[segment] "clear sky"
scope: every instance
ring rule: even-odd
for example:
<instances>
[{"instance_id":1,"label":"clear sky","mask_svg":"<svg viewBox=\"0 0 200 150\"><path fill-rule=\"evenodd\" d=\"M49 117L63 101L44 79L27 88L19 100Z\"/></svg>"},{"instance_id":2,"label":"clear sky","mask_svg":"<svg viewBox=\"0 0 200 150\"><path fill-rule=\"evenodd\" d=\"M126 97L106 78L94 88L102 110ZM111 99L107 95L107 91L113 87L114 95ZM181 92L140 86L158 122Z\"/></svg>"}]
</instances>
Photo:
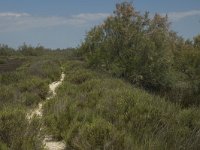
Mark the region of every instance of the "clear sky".
<instances>
[{"instance_id":1,"label":"clear sky","mask_svg":"<svg viewBox=\"0 0 200 150\"><path fill-rule=\"evenodd\" d=\"M91 27L102 22L105 18L113 12L116 3L122 2L124 0L0 0L0 43L7 44L12 47L17 47L25 43L35 46L39 44L49 48L59 48L76 47L83 41L86 33ZM171 28L172 29L185 38L191 38L200 33L200 0L132 0L133 3L136 9L142 13L148 11L152 14L156 13L168 14L169 19L172 23Z\"/></svg>"}]
</instances>

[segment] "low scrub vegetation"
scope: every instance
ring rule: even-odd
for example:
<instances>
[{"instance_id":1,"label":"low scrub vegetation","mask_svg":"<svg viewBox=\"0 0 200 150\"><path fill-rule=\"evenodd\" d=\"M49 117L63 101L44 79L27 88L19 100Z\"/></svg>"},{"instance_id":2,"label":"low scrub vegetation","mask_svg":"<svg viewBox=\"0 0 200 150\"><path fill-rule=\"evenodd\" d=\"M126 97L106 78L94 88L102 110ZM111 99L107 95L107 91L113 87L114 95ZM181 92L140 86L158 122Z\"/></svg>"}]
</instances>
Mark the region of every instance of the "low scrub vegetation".
<instances>
[{"instance_id":1,"label":"low scrub vegetation","mask_svg":"<svg viewBox=\"0 0 200 150\"><path fill-rule=\"evenodd\" d=\"M196 150L200 149L200 45L200 35L195 36L193 40L186 40L178 36L170 28L167 16L163 16L156 14L150 18L148 13L137 12L131 3L126 2L116 5L116 9L113 14L106 19L102 24L94 27L88 32L84 41L77 49L57 49L53 51L47 49L41 46L34 47L24 44L16 50L11 48L6 45L0 45L0 150L40 150L44 149L43 141L44 135L52 135L54 139L65 141L66 149L85 150L144 150L148 149L153 150ZM51 99L48 99L43 106L43 118L34 117L29 121L27 117L27 113L41 102L45 100L48 95L49 85L51 82L58 81L62 72L65 72L65 78L62 84L56 91L57 95Z\"/></svg>"},{"instance_id":2,"label":"low scrub vegetation","mask_svg":"<svg viewBox=\"0 0 200 150\"><path fill-rule=\"evenodd\" d=\"M53 57L49 53L47 57L41 56L23 56L15 53L19 53L20 52L13 51L14 54L0 57L5 61L1 64L5 66L5 70L2 71L2 67L0 63L0 149L5 150L36 150L43 149L42 140L39 134L40 129L41 121L36 118L31 121L27 119L27 113L29 109L37 106L39 102L45 100L49 89L48 84L51 82L59 79L61 73L60 62ZM14 65L17 64L17 60L20 60L20 65ZM10 50L6 53L5 49L4 54L10 53Z\"/></svg>"},{"instance_id":3,"label":"low scrub vegetation","mask_svg":"<svg viewBox=\"0 0 200 150\"><path fill-rule=\"evenodd\" d=\"M44 108L44 121L48 131L52 133L57 139L64 139L67 145L67 149L128 149L195 149L200 149L200 137L199 139L200 123L200 113L198 108L188 108L182 109L181 106L173 104L165 99L158 96L154 96L142 90L132 87L131 84L119 79L112 78L108 75L104 74L98 74L85 68L85 63L74 61L66 63L66 77L64 83L58 90L55 98L47 102Z\"/></svg>"}]
</instances>

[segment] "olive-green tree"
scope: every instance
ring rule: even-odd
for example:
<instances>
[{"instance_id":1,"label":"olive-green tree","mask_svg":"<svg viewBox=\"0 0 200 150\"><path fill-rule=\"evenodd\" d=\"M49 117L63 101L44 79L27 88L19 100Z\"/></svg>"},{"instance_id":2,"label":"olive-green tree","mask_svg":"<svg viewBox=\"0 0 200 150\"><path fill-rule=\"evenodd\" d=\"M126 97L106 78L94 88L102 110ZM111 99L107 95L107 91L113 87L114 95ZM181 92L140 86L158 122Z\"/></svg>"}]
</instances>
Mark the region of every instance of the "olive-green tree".
<instances>
[{"instance_id":1,"label":"olive-green tree","mask_svg":"<svg viewBox=\"0 0 200 150\"><path fill-rule=\"evenodd\" d=\"M167 20L167 16L163 17L157 14L151 20L147 12L143 15L136 11L131 3L124 2L116 5L116 9L113 14L106 19L101 25L95 27L89 31L86 37L85 41L82 45L80 49L80 53L88 60L90 66L99 67L104 69L120 77L124 77L133 83L144 86L149 89L154 88L158 89L165 86L170 86L168 75L171 65L173 61L172 52L172 46L170 43L170 37L169 24Z\"/></svg>"}]
</instances>

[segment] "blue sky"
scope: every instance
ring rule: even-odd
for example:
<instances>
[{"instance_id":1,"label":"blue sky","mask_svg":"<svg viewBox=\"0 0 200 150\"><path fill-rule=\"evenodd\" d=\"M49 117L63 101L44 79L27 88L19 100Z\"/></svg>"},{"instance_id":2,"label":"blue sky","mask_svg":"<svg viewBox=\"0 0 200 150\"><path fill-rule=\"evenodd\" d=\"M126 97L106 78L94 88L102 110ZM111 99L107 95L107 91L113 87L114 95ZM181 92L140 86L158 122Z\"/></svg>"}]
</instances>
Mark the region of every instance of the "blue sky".
<instances>
[{"instance_id":1,"label":"blue sky","mask_svg":"<svg viewBox=\"0 0 200 150\"><path fill-rule=\"evenodd\" d=\"M3 43L15 48L25 43L35 46L39 44L49 48L59 48L76 47L82 42L87 31L93 26L102 22L108 15L112 14L116 3L122 2L124 0L0 0L0 43ZM148 11L152 14L157 12L163 14L167 13L171 22L172 22L171 29L175 30L180 35L186 38L191 38L200 33L200 0L132 0L137 11L143 12Z\"/></svg>"}]
</instances>

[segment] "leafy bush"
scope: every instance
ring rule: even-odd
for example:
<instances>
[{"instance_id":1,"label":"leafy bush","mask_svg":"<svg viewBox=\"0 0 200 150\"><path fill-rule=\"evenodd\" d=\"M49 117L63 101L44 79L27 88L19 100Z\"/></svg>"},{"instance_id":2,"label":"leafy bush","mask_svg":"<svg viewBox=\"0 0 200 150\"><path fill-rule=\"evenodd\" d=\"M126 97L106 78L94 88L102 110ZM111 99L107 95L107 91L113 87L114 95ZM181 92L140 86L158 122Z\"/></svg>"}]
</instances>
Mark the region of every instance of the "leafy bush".
<instances>
[{"instance_id":1,"label":"leafy bush","mask_svg":"<svg viewBox=\"0 0 200 150\"><path fill-rule=\"evenodd\" d=\"M7 144L1 143L1 140L0 142L0 149L3 150L8 150L7 146L5 145Z\"/></svg>"},{"instance_id":2,"label":"leafy bush","mask_svg":"<svg viewBox=\"0 0 200 150\"><path fill-rule=\"evenodd\" d=\"M37 104L41 101L42 101L41 97L38 97L40 96L36 93L28 92L24 93L23 93L21 97L22 100L21 100L23 104L24 104L29 107L32 106L36 105Z\"/></svg>"},{"instance_id":3,"label":"leafy bush","mask_svg":"<svg viewBox=\"0 0 200 150\"><path fill-rule=\"evenodd\" d=\"M25 74L23 72L19 72L15 71L17 72L10 72L4 73L0 75L0 83L6 85L7 85L19 82L19 81L23 79L20 77L22 77L26 78Z\"/></svg>"},{"instance_id":4,"label":"leafy bush","mask_svg":"<svg viewBox=\"0 0 200 150\"><path fill-rule=\"evenodd\" d=\"M25 133L26 133L26 128L28 123L25 117L25 112L21 110L17 109L9 108L8 109L4 109L0 111L0 140L7 144L11 149L19 149L21 146L23 142Z\"/></svg>"},{"instance_id":5,"label":"leafy bush","mask_svg":"<svg viewBox=\"0 0 200 150\"><path fill-rule=\"evenodd\" d=\"M199 84L200 53L199 51L200 35L195 36L193 41L189 40L185 40L181 37L177 36L170 28L167 16L163 17L159 14L155 14L154 17L149 17L148 13L140 14L142 13L136 11L132 4L127 2L117 4L113 15L110 16L101 24L92 28L87 34L85 40L79 48L79 55L86 60L88 65L92 68L105 71L117 77L123 78L127 80L131 83L146 90L166 97L173 100L173 102L178 103L185 107L195 105L199 105Z\"/></svg>"},{"instance_id":6,"label":"leafy bush","mask_svg":"<svg viewBox=\"0 0 200 150\"><path fill-rule=\"evenodd\" d=\"M31 107L35 107L39 102L45 99L48 93L49 88L48 84L53 80L54 81L60 78L61 70L60 65L60 61L57 61L53 55L47 53L48 55L47 57L41 56L29 56L29 53L25 59L23 56L11 56L7 58L11 63L5 64L8 66L2 66L7 70L0 73L0 149L7 150L7 149L18 150L35 150L35 149L39 150L43 148L43 140L42 133L40 133L41 125L41 120L36 117L31 120L27 120L27 112ZM16 60L25 60L21 66L14 70L10 70L6 67L14 68L10 67Z\"/></svg>"},{"instance_id":7,"label":"leafy bush","mask_svg":"<svg viewBox=\"0 0 200 150\"><path fill-rule=\"evenodd\" d=\"M33 78L28 79L30 80L25 80L25 81L20 83L18 88L20 88L18 89L22 92L32 92L38 95L41 99L45 99L48 93L48 88L49 90L47 82L43 80L42 79L37 77L33 77Z\"/></svg>"},{"instance_id":8,"label":"leafy bush","mask_svg":"<svg viewBox=\"0 0 200 150\"><path fill-rule=\"evenodd\" d=\"M17 52L13 51L15 50L9 47L7 46L9 45L0 44L0 56L10 56L16 53Z\"/></svg>"},{"instance_id":9,"label":"leafy bush","mask_svg":"<svg viewBox=\"0 0 200 150\"><path fill-rule=\"evenodd\" d=\"M198 144L200 140L198 134L200 130L199 117L199 112L198 108L191 108L183 109L178 105L171 103L160 97L151 95L144 91L133 87L129 84L119 79L113 79L106 75L98 75L94 72L87 69L84 69L83 64L76 62L67 62L67 66L65 71L66 77L62 86L58 89L57 96L46 103L44 107L44 122L49 132L59 139L64 139L69 149L183 149L199 149L200 145ZM79 73L82 72L86 72L91 76L81 83L70 80L75 78L78 80L84 78L86 73Z\"/></svg>"},{"instance_id":10,"label":"leafy bush","mask_svg":"<svg viewBox=\"0 0 200 150\"><path fill-rule=\"evenodd\" d=\"M0 143L0 148L3 150L9 149L6 147L10 147L8 148L14 150L22 149L20 150L25 150L29 149L31 150L38 149L42 149L42 143L36 137L38 136L38 132L40 129L40 125L38 121L39 120L33 120L32 122L28 123L28 121L26 118L26 114L25 109L21 108L17 108L9 107L8 108L4 108L4 109L0 111L0 142L1 140L5 144L1 144L1 142Z\"/></svg>"},{"instance_id":11,"label":"leafy bush","mask_svg":"<svg viewBox=\"0 0 200 150\"><path fill-rule=\"evenodd\" d=\"M43 47L41 46L33 47L29 45L27 45L24 43L23 45L19 47L18 52L20 52L22 55L27 56L39 56L44 55L44 54L47 50Z\"/></svg>"},{"instance_id":12,"label":"leafy bush","mask_svg":"<svg viewBox=\"0 0 200 150\"><path fill-rule=\"evenodd\" d=\"M124 149L124 144L123 146L124 140L123 134L116 130L114 126L108 122L104 120L100 119L95 119L90 123L80 124L80 127L76 126L74 126L79 128L70 127L74 130L69 132L65 135L66 137L65 141L67 142L67 148L72 149L112 149L119 150Z\"/></svg>"},{"instance_id":13,"label":"leafy bush","mask_svg":"<svg viewBox=\"0 0 200 150\"><path fill-rule=\"evenodd\" d=\"M60 66L60 62L56 60L43 60L39 61L35 63L30 66L29 71L32 75L35 75L42 78L48 78L53 81L58 80L60 77L61 71Z\"/></svg>"},{"instance_id":14,"label":"leafy bush","mask_svg":"<svg viewBox=\"0 0 200 150\"><path fill-rule=\"evenodd\" d=\"M5 58L0 58L0 65L3 64L7 63L6 62Z\"/></svg>"},{"instance_id":15,"label":"leafy bush","mask_svg":"<svg viewBox=\"0 0 200 150\"><path fill-rule=\"evenodd\" d=\"M150 90L155 88L157 90L161 88L168 88L171 82L168 74L173 62L172 57L172 46L171 39L169 35L169 29L168 24L167 17L161 17L160 15L156 14L153 19L148 18L148 13L141 15L137 12L135 10L130 3L124 2L124 3L116 5L116 11L115 9L114 14L106 19L103 24L95 27L89 31L86 37L85 41L80 48L80 53L85 56L88 61L89 65L95 67L103 68L107 70L115 75L120 77L124 77L133 83L141 85L146 88Z\"/></svg>"}]
</instances>

